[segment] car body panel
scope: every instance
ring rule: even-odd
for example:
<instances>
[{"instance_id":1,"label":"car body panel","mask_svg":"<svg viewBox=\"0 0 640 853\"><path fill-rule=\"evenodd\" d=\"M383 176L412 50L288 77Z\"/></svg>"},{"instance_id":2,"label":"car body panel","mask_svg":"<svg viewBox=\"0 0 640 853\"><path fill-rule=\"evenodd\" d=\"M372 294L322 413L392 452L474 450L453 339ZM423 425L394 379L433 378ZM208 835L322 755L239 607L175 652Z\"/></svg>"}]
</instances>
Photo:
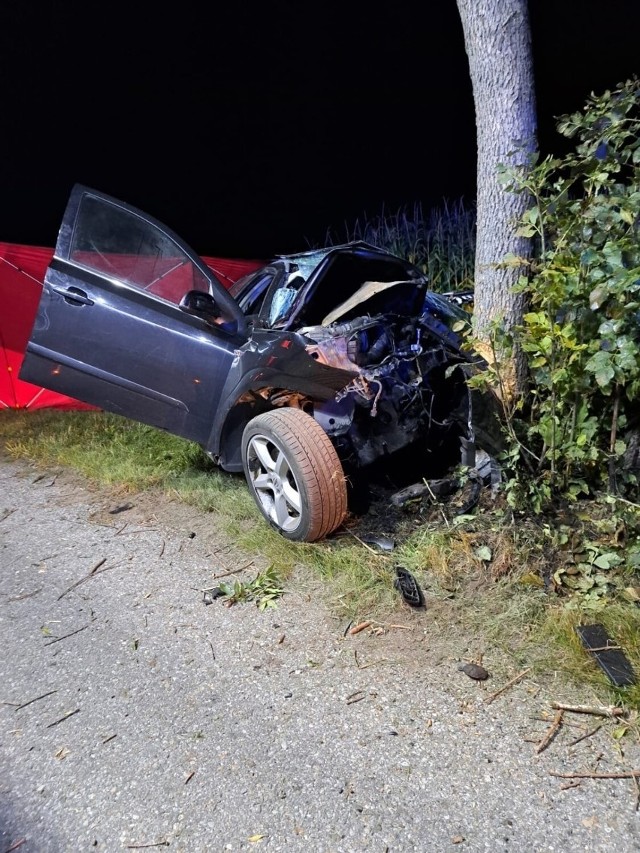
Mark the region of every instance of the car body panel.
<instances>
[{"instance_id":1,"label":"car body panel","mask_svg":"<svg viewBox=\"0 0 640 853\"><path fill-rule=\"evenodd\" d=\"M151 217L101 193L77 185L70 197L52 260L45 277L43 292L20 375L25 379L109 410L199 442L206 442L220 394L237 349L245 340L237 331L244 328L244 316L208 267L175 235ZM180 310L179 297L191 287L209 293L221 305L234 328L233 333Z\"/></svg>"}]
</instances>

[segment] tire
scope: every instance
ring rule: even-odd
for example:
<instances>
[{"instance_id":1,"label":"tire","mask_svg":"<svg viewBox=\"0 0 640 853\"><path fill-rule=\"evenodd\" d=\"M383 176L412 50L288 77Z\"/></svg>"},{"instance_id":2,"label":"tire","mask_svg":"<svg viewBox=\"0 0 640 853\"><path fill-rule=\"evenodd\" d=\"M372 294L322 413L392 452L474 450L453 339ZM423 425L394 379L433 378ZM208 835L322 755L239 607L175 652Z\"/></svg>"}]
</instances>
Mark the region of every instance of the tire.
<instances>
[{"instance_id":1,"label":"tire","mask_svg":"<svg viewBox=\"0 0 640 853\"><path fill-rule=\"evenodd\" d=\"M259 415L252 419L244 429L241 448L244 472L250 489L258 507L269 523L285 537L294 541L313 542L326 537L342 523L347 511L347 493L344 472L334 447L321 426L309 415L299 409L283 408Z\"/></svg>"}]
</instances>

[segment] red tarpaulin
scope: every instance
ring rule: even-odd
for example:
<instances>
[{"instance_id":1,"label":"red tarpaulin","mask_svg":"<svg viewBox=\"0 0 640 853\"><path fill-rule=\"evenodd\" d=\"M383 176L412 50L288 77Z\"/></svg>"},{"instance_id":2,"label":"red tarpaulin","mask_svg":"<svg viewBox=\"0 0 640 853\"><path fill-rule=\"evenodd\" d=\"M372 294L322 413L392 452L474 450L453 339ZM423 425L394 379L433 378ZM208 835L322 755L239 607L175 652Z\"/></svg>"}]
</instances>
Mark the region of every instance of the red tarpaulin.
<instances>
[{"instance_id":1,"label":"red tarpaulin","mask_svg":"<svg viewBox=\"0 0 640 853\"><path fill-rule=\"evenodd\" d=\"M0 409L35 409L51 407L63 409L89 409L93 408L81 402L20 380L18 376L37 309L46 270L53 256L53 249L0 242ZM247 273L257 269L264 262L204 257L202 258L226 287Z\"/></svg>"}]
</instances>

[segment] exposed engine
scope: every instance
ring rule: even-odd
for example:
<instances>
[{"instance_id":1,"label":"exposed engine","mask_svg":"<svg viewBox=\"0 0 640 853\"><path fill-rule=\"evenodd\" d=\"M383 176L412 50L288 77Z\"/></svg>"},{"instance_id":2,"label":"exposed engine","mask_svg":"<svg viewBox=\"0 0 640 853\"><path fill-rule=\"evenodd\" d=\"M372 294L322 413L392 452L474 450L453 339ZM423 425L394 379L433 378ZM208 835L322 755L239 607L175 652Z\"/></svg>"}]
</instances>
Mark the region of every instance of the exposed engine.
<instances>
[{"instance_id":1,"label":"exposed engine","mask_svg":"<svg viewBox=\"0 0 640 853\"><path fill-rule=\"evenodd\" d=\"M447 375L447 367L464 361L457 347L447 344L448 328L429 312L417 318L388 314L362 317L346 322L304 328L299 331L310 342L306 352L324 364L357 372L355 378L330 401L316 406L313 414L334 441L342 456L361 466L429 435L431 447L437 447L436 433L447 434L455 423L452 414L466 397L466 386L460 370Z\"/></svg>"}]
</instances>

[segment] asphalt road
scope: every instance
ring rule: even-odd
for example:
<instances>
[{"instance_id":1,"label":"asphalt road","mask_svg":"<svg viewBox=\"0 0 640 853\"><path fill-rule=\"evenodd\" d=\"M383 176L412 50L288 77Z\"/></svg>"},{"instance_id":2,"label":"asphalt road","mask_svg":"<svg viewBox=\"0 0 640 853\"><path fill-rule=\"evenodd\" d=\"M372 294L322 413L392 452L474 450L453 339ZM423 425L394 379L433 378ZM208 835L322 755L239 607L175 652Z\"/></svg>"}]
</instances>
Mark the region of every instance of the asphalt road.
<instances>
[{"instance_id":1,"label":"asphalt road","mask_svg":"<svg viewBox=\"0 0 640 853\"><path fill-rule=\"evenodd\" d=\"M566 779L551 774L577 772L623 773L640 766L637 744L613 741L606 724L596 734L571 744L599 724L598 718L570 715L546 750L535 752L553 717L549 700L586 702L589 695L564 695L560 684L537 685L525 678L489 704L485 700L509 675L478 684L457 670L456 660L431 656L429 613L399 612L394 628L345 636L343 624L324 611L308 577L296 577L276 610L261 612L252 603L225 607L220 599L205 606L201 590L214 584L214 574L255 561L248 573L260 565L259 556L239 554L213 531L211 518L156 497L131 498L132 509L112 513L124 499L91 488L66 472L40 471L7 460L0 462L0 642L2 669L0 717L0 852L47 853L167 848L190 853L251 850L335 853L430 851L640 851L640 818L632 779Z\"/></svg>"}]
</instances>

